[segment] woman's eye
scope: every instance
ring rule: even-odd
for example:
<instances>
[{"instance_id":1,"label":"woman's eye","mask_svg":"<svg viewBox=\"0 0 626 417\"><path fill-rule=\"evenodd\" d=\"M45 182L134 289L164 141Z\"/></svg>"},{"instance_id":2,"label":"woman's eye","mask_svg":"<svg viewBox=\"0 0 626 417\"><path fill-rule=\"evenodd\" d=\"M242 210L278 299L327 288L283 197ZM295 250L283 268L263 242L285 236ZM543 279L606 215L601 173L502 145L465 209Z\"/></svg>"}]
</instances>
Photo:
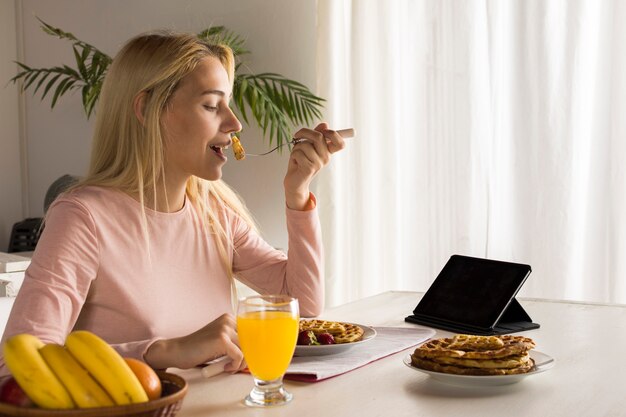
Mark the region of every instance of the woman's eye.
<instances>
[{"instance_id":1,"label":"woman's eye","mask_svg":"<svg viewBox=\"0 0 626 417\"><path fill-rule=\"evenodd\" d=\"M215 111L219 108L216 106L203 105L203 107L207 110L211 111Z\"/></svg>"}]
</instances>

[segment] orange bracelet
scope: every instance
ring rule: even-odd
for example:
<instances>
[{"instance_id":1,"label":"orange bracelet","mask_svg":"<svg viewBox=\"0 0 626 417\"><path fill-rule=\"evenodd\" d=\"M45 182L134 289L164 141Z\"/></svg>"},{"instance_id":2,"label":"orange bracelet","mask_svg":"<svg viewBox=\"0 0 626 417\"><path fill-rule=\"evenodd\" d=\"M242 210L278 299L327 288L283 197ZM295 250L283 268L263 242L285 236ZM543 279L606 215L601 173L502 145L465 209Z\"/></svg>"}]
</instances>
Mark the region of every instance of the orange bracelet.
<instances>
[{"instance_id":1,"label":"orange bracelet","mask_svg":"<svg viewBox=\"0 0 626 417\"><path fill-rule=\"evenodd\" d=\"M310 192L308 201L302 210L303 211L309 211L314 209L315 207L316 209L316 199L314 195Z\"/></svg>"}]
</instances>

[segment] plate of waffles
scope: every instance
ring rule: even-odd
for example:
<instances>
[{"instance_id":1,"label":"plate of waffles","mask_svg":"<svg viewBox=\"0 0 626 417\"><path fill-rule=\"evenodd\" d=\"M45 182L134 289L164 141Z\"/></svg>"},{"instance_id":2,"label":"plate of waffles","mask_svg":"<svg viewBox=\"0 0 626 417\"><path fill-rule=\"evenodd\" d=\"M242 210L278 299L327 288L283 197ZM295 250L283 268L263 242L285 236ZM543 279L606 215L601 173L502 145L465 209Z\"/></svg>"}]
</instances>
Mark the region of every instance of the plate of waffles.
<instances>
[{"instance_id":1,"label":"plate of waffles","mask_svg":"<svg viewBox=\"0 0 626 417\"><path fill-rule=\"evenodd\" d=\"M311 331L317 337L326 333L332 335L335 343L333 344L319 344L309 345L297 344L295 351L294 356L317 356L339 354L371 340L376 336L376 331L374 328L360 324L325 320L315 319L302 319L300 322L300 332L307 331Z\"/></svg>"},{"instance_id":2,"label":"plate of waffles","mask_svg":"<svg viewBox=\"0 0 626 417\"><path fill-rule=\"evenodd\" d=\"M414 352L403 359L404 364L410 368L429 375L439 381L456 385L485 386L507 385L519 382L525 378L551 369L554 365L554 359L547 354L534 350L535 344L533 340L527 337L506 335L496 336L480 336L459 334L451 338L436 339L428 341L416 348Z\"/></svg>"}]
</instances>

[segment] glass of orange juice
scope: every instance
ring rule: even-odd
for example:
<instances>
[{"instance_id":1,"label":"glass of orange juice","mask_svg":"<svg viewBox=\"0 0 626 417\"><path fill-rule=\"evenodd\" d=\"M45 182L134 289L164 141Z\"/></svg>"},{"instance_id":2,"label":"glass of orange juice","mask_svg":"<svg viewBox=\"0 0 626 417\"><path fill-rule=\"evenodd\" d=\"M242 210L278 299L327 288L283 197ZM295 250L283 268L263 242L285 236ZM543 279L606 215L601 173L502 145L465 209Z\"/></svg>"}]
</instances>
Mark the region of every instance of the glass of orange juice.
<instances>
[{"instance_id":1,"label":"glass of orange juice","mask_svg":"<svg viewBox=\"0 0 626 417\"><path fill-rule=\"evenodd\" d=\"M288 403L292 399L292 395L283 388L283 378L294 353L298 336L299 320L299 307L297 299L283 295L263 295L246 297L239 300L237 315L237 326L240 345L255 385L244 401L246 405L263 407L280 405Z\"/></svg>"}]
</instances>

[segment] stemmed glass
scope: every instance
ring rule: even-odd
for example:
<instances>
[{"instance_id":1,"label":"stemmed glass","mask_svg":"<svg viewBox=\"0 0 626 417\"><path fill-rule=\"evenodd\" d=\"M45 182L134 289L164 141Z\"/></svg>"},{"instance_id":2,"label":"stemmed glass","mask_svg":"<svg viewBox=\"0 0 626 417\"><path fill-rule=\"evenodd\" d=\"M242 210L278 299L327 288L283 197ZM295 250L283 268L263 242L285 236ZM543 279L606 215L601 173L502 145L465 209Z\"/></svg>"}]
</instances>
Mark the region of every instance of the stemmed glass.
<instances>
[{"instance_id":1,"label":"stemmed glass","mask_svg":"<svg viewBox=\"0 0 626 417\"><path fill-rule=\"evenodd\" d=\"M285 404L292 400L292 395L283 388L283 377L288 367L294 353L298 336L299 318L299 307L297 299L283 295L263 295L243 298L239 300L237 315L237 326L240 345L249 369L254 379L255 386L245 399L245 404L251 406L273 406Z\"/></svg>"}]
</instances>

